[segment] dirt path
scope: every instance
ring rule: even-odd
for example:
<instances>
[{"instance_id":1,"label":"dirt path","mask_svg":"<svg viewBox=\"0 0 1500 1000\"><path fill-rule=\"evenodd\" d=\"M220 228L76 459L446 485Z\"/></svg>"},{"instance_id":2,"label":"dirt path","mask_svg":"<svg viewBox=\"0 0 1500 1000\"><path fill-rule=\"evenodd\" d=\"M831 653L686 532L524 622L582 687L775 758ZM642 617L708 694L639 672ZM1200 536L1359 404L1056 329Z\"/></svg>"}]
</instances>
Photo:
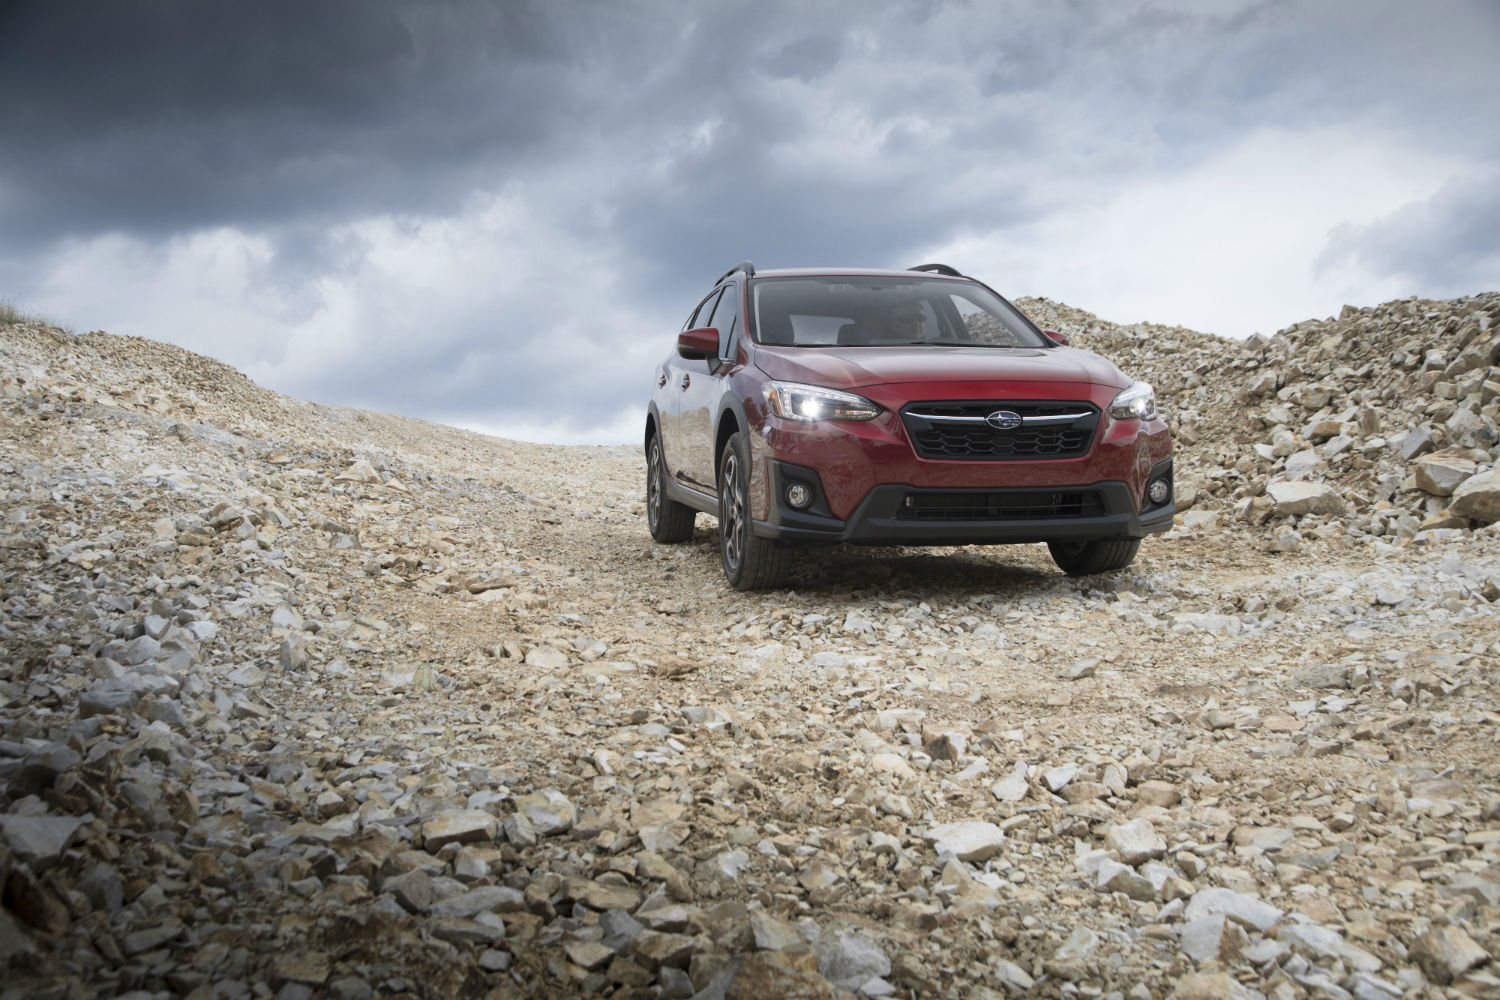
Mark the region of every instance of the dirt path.
<instances>
[{"instance_id":1,"label":"dirt path","mask_svg":"<svg viewBox=\"0 0 1500 1000\"><path fill-rule=\"evenodd\" d=\"M396 418L281 400L209 362L149 342L11 331L1 385L5 666L0 730L7 997L139 991L193 996L840 996L1420 996L1481 995L1494 987L1500 943L1500 590L1494 528L1392 544L1309 520L1295 551L1270 552L1278 525L1236 519L1226 503L1146 544L1130 569L1081 582L1058 574L1041 546L933 550L827 549L803 553L786 590L742 595L724 587L710 517L684 545L654 545L644 528L642 460L634 449L525 446Z\"/></svg>"}]
</instances>

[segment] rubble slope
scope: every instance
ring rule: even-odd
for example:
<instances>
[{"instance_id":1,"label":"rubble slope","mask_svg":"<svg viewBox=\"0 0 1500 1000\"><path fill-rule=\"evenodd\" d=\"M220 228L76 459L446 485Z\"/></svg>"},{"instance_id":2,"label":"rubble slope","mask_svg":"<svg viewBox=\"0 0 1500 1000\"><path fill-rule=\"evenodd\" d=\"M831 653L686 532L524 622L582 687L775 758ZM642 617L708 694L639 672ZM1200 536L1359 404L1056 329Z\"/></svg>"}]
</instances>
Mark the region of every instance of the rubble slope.
<instances>
[{"instance_id":1,"label":"rubble slope","mask_svg":"<svg viewBox=\"0 0 1500 1000\"><path fill-rule=\"evenodd\" d=\"M1496 482L1499 294L1444 302L1401 300L1239 343L1174 327L1116 325L1047 299L1021 303L1036 320L1154 383L1177 438L1178 523L1126 570L1080 581L1056 573L1041 546L803 552L787 589L754 595L724 589L710 518L681 546L654 545L645 529L637 449L528 446L404 418L281 398L219 363L161 343L20 324L0 328L0 839L0 996L493 996L1436 997L1493 995L1500 986L1500 494Z\"/></svg>"}]
</instances>

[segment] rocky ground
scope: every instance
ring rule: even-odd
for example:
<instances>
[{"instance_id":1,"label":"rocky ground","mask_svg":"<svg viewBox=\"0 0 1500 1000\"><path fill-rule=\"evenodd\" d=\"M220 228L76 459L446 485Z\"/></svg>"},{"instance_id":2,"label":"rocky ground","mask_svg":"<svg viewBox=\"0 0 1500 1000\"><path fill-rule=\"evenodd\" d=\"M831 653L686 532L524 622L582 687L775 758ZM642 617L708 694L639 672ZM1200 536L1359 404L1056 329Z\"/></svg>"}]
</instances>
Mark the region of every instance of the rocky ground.
<instances>
[{"instance_id":1,"label":"rocky ground","mask_svg":"<svg viewBox=\"0 0 1500 1000\"><path fill-rule=\"evenodd\" d=\"M1500 995L1500 336L1500 294L1445 302L1397 301L1240 344L1178 328L1117 326L1045 299L1023 303L1038 320L1154 382L1178 437L1179 524L1124 571L1079 581L1057 574L1041 546L809 552L784 591L737 595L722 585L711 518L682 546L656 546L645 531L638 449L538 447L276 396L216 362L149 341L15 324L0 330L0 968L0 996L9 997L757 997L1460 997Z\"/></svg>"}]
</instances>

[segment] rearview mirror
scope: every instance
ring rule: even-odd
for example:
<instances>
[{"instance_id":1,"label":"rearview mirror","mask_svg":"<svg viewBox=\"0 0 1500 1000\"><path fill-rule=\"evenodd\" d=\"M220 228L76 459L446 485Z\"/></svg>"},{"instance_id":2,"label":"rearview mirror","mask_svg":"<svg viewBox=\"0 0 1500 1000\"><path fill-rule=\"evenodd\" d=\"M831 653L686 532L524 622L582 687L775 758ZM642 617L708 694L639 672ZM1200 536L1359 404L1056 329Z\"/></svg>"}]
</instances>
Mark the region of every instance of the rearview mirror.
<instances>
[{"instance_id":1,"label":"rearview mirror","mask_svg":"<svg viewBox=\"0 0 1500 1000\"><path fill-rule=\"evenodd\" d=\"M689 360L700 360L717 357L719 346L719 332L716 327L690 329L680 334L677 343L677 352L680 357Z\"/></svg>"},{"instance_id":2,"label":"rearview mirror","mask_svg":"<svg viewBox=\"0 0 1500 1000\"><path fill-rule=\"evenodd\" d=\"M1044 330L1043 334L1059 346L1070 346L1071 342L1070 337L1067 335L1056 331Z\"/></svg>"}]
</instances>

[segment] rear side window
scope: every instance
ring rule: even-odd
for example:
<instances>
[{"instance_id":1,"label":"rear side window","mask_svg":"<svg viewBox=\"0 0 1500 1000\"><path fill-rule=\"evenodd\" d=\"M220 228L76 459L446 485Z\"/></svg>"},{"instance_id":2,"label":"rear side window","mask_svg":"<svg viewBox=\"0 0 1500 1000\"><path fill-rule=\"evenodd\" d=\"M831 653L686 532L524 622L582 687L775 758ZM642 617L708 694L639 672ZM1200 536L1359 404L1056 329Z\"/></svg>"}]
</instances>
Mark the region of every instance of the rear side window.
<instances>
[{"instance_id":1,"label":"rear side window","mask_svg":"<svg viewBox=\"0 0 1500 1000\"><path fill-rule=\"evenodd\" d=\"M788 318L795 343L805 345L833 345L837 343L839 330L853 321L853 316L789 313Z\"/></svg>"}]
</instances>

